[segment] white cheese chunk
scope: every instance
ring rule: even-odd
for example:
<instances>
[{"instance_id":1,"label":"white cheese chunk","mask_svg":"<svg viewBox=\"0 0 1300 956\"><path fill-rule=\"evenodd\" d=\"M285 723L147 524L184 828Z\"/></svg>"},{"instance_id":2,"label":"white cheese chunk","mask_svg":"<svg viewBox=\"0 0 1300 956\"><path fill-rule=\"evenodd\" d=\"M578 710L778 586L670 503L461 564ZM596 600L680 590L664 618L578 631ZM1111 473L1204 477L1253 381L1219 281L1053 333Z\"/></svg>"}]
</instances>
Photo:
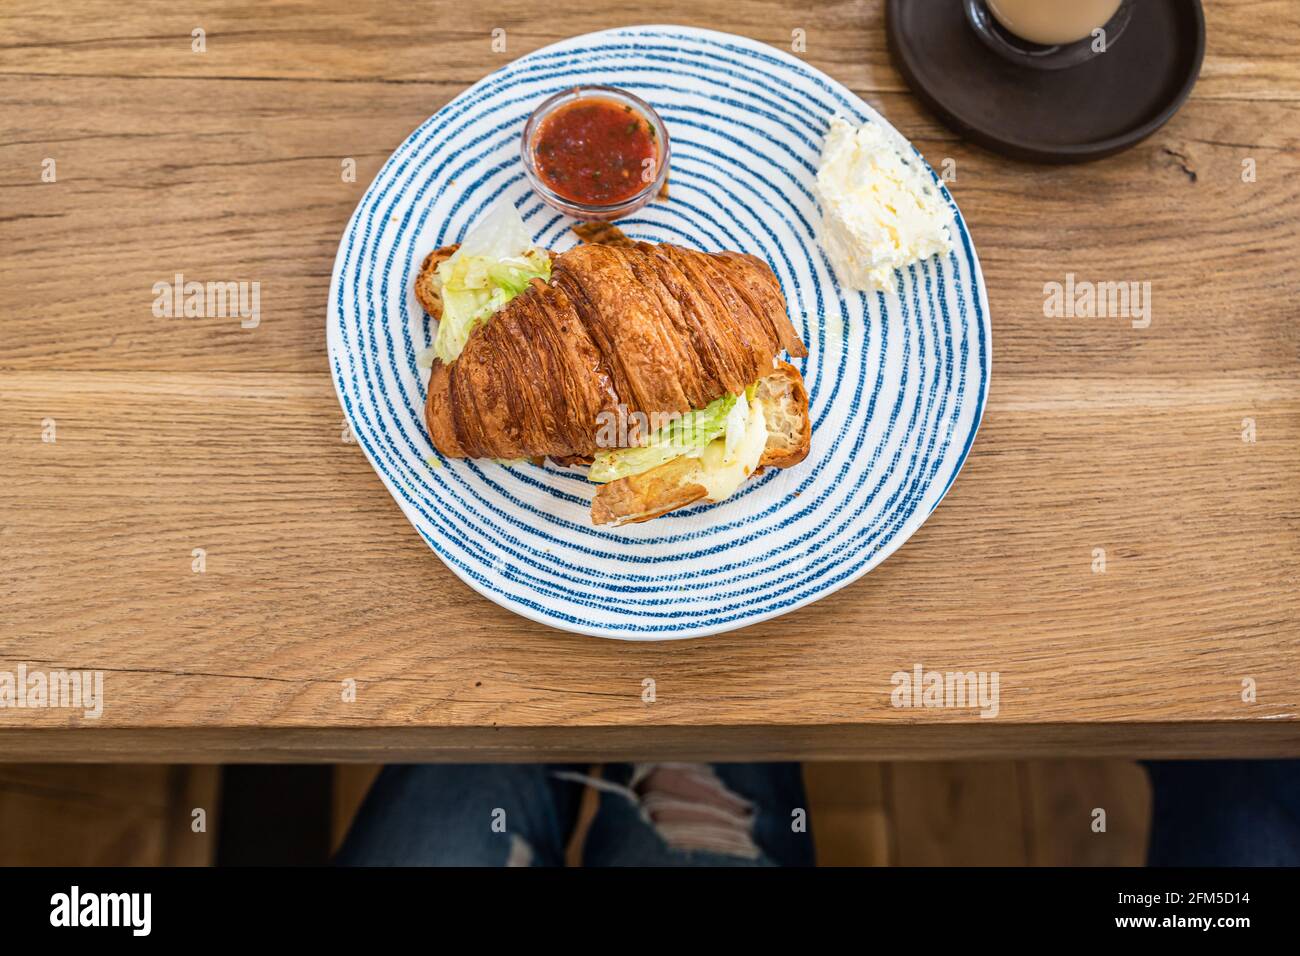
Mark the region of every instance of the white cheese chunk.
<instances>
[{"instance_id":1,"label":"white cheese chunk","mask_svg":"<svg viewBox=\"0 0 1300 956\"><path fill-rule=\"evenodd\" d=\"M816 184L822 212L821 235L823 246L842 284L859 291L894 291L894 270L936 255L946 255L952 248L951 234L952 210L917 157L905 158L892 137L877 123L868 123L856 129L842 118L833 119L824 144Z\"/></svg>"}]
</instances>

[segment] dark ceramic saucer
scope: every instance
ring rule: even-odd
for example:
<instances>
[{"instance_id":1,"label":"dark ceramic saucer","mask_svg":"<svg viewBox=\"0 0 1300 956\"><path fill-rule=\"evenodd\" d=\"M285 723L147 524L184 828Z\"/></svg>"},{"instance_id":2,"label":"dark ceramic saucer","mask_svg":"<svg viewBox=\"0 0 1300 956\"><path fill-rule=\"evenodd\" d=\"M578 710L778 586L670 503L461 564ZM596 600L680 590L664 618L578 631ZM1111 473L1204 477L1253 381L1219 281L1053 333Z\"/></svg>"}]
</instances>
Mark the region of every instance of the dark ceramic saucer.
<instances>
[{"instance_id":1,"label":"dark ceramic saucer","mask_svg":"<svg viewBox=\"0 0 1300 956\"><path fill-rule=\"evenodd\" d=\"M1105 53L1077 66L1052 72L1014 64L985 45L967 22L962 3L954 0L888 0L886 29L893 59L915 93L951 128L985 147L1016 158L1051 163L1079 162L1111 155L1137 143L1165 124L1186 100L1198 76L1205 48L1205 23L1200 0L1139 0L1123 33Z\"/></svg>"}]
</instances>

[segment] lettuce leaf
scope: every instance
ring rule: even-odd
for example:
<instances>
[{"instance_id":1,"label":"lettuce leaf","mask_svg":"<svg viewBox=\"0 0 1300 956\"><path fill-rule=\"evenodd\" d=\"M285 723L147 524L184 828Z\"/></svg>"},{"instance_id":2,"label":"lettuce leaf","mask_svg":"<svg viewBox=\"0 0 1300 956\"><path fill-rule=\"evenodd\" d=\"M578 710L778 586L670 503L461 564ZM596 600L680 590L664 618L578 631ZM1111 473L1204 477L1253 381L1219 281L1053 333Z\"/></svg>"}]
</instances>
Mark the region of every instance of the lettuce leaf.
<instances>
[{"instance_id":1,"label":"lettuce leaf","mask_svg":"<svg viewBox=\"0 0 1300 956\"><path fill-rule=\"evenodd\" d=\"M595 457L588 473L589 481L605 483L647 471L681 456L699 457L710 443L725 436L730 449L739 442L744 433L748 417L748 398L752 397L752 387L739 395L724 395L704 408L684 414L656 431L642 444L626 448L601 451Z\"/></svg>"},{"instance_id":2,"label":"lettuce leaf","mask_svg":"<svg viewBox=\"0 0 1300 956\"><path fill-rule=\"evenodd\" d=\"M439 265L436 282L442 294L443 311L433 349L435 355L447 365L459 357L472 331L526 288L534 277L549 281L551 268L549 253L533 245L526 227L512 203L502 201L472 229L456 253Z\"/></svg>"}]
</instances>

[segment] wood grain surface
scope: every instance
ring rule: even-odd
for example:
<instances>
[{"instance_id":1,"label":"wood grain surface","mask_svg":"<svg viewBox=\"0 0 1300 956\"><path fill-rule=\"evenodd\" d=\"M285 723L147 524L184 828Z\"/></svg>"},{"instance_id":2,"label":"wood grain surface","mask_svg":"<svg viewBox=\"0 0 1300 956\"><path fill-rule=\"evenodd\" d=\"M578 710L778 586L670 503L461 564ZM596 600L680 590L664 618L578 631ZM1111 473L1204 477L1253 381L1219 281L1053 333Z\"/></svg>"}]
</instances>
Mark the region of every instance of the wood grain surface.
<instances>
[{"instance_id":1,"label":"wood grain surface","mask_svg":"<svg viewBox=\"0 0 1300 956\"><path fill-rule=\"evenodd\" d=\"M59 708L0 709L0 759L97 761L707 758L897 758L1300 754L1300 280L1300 11L1292 2L1210 1L1204 75L1181 113L1146 143L1104 162L1058 169L1012 162L960 141L915 102L887 58L880 2L666 1L658 5L479 3L41 3L19 0L0 9L0 670L103 670L106 707L98 720ZM509 60L568 35L650 20L738 32L789 50L792 30L807 31L806 60L850 86L911 138L934 166L955 160L953 190L977 244L990 295L995 360L987 413L968 462L945 502L903 548L869 576L804 610L739 632L683 643L632 645L564 634L517 618L470 591L422 544L346 432L324 356L325 300L338 237L373 174L408 133L463 88ZM244 330L236 319L155 319L152 286L179 273L188 279L261 282L261 325ZM918 664L929 670L999 672L1000 712L892 707L890 675ZM1077 279L1151 282L1153 320L1044 318L1044 283ZM193 29L206 30L206 52L191 52ZM495 28L506 30L506 53L491 48Z\"/></svg>"},{"instance_id":2,"label":"wood grain surface","mask_svg":"<svg viewBox=\"0 0 1300 956\"><path fill-rule=\"evenodd\" d=\"M0 767L0 866L208 866L215 857L216 826L219 815L218 768L206 765L193 767L148 765L61 766L20 764Z\"/></svg>"}]
</instances>

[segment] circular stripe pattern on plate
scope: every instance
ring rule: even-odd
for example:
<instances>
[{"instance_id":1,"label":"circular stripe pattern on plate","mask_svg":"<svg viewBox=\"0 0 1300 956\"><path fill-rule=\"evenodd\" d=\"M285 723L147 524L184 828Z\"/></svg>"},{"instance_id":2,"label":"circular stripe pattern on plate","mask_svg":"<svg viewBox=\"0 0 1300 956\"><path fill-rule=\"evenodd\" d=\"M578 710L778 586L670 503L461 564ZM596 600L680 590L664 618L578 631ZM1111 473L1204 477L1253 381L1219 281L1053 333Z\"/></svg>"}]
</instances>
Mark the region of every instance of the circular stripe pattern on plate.
<instances>
[{"instance_id":1,"label":"circular stripe pattern on plate","mask_svg":"<svg viewBox=\"0 0 1300 956\"><path fill-rule=\"evenodd\" d=\"M342 237L332 279L327 330L331 370L344 412L361 447L412 524L448 567L475 590L521 615L565 630L627 639L687 638L741 627L799 608L849 583L882 561L917 529L950 487L974 439L987 393L991 356L988 308L974 246L954 202L953 253L899 271L896 293L867 295L841 290L815 236L819 214L812 190L822 141L832 116L894 128L847 89L788 54L745 38L687 27L622 28L573 38L519 59L472 86L418 128L387 161L365 194ZM538 243L561 252L576 243L568 221L542 204L524 181L518 140L530 110L549 95L581 82L625 87L653 104L667 125L673 150L668 195L618 224L632 238L704 249L752 252L772 266L810 356L794 363L806 377L813 425L812 450L802 465L752 478L728 501L691 506L646 523L615 529L592 526L589 511L593 488L580 469L446 459L433 448L423 421L426 373L416 367L416 353L431 344L436 327L413 298L412 281L426 252L463 237L469 226L499 201L514 203ZM951 195L901 136L900 147L922 165L950 203Z\"/></svg>"}]
</instances>

